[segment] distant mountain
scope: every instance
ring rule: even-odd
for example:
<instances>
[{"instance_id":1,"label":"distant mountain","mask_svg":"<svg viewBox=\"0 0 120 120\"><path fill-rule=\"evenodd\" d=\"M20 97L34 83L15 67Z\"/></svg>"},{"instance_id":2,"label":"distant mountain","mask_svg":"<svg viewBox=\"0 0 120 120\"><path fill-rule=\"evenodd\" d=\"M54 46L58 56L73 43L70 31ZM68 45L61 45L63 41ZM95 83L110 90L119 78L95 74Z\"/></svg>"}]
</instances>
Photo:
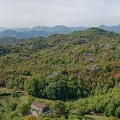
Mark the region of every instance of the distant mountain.
<instances>
[{"instance_id":1,"label":"distant mountain","mask_svg":"<svg viewBox=\"0 0 120 120\"><path fill-rule=\"evenodd\" d=\"M28 31L20 32L13 30L6 30L0 33L0 38L2 38L8 36L15 37L19 39L24 38L36 37L39 36L46 37L52 34L53 33L42 31Z\"/></svg>"},{"instance_id":2,"label":"distant mountain","mask_svg":"<svg viewBox=\"0 0 120 120\"><path fill-rule=\"evenodd\" d=\"M33 27L32 30L35 31L47 31L48 32L50 28L51 27L43 26L36 26L38 27Z\"/></svg>"},{"instance_id":3,"label":"distant mountain","mask_svg":"<svg viewBox=\"0 0 120 120\"><path fill-rule=\"evenodd\" d=\"M83 30L88 29L85 27L68 27L61 25L62 26L57 26L51 27L41 26L33 27L32 29L28 28L16 28L8 29L2 28L0 29L2 32L0 34L0 38L2 38L8 36L15 37L19 39L23 38L38 37L36 36L48 37L49 35L57 33L58 34L65 34L80 30L80 31ZM5 31L2 31L3 30Z\"/></svg>"},{"instance_id":4,"label":"distant mountain","mask_svg":"<svg viewBox=\"0 0 120 120\"><path fill-rule=\"evenodd\" d=\"M74 31L83 31L90 28L90 27L81 26L79 27L69 27Z\"/></svg>"},{"instance_id":5,"label":"distant mountain","mask_svg":"<svg viewBox=\"0 0 120 120\"><path fill-rule=\"evenodd\" d=\"M120 25L110 26L101 25L101 26L98 27L100 28L108 31L112 31L120 34Z\"/></svg>"},{"instance_id":6,"label":"distant mountain","mask_svg":"<svg viewBox=\"0 0 120 120\"><path fill-rule=\"evenodd\" d=\"M59 25L59 26L50 27L44 26L38 26L31 28L10 28L12 29L2 28L1 26L0 30L1 34L0 32L0 38L7 36L15 37L19 39L24 38L36 37L40 36L43 37L47 37L52 34L66 34L71 33L75 31L81 31L91 28L89 27L80 26L78 27L67 27L63 25ZM109 31L112 31L120 34L120 25L110 26L100 25L102 26L96 27L98 28Z\"/></svg>"},{"instance_id":7,"label":"distant mountain","mask_svg":"<svg viewBox=\"0 0 120 120\"><path fill-rule=\"evenodd\" d=\"M55 26L50 29L52 33L53 31L55 34L55 32L63 34L64 33L65 34L75 31L70 28L62 25L63 26Z\"/></svg>"},{"instance_id":8,"label":"distant mountain","mask_svg":"<svg viewBox=\"0 0 120 120\"><path fill-rule=\"evenodd\" d=\"M41 26L33 27L32 30L37 31L44 31L54 33L60 33L58 34L62 33L60 34L65 34L75 31L70 28L62 25L61 26L57 26L51 27Z\"/></svg>"},{"instance_id":9,"label":"distant mountain","mask_svg":"<svg viewBox=\"0 0 120 120\"><path fill-rule=\"evenodd\" d=\"M31 31L31 28L15 28L17 29L12 29L17 31L19 32L30 31Z\"/></svg>"},{"instance_id":10,"label":"distant mountain","mask_svg":"<svg viewBox=\"0 0 120 120\"><path fill-rule=\"evenodd\" d=\"M1 32L7 29L8 28L0 27L0 32Z\"/></svg>"}]
</instances>

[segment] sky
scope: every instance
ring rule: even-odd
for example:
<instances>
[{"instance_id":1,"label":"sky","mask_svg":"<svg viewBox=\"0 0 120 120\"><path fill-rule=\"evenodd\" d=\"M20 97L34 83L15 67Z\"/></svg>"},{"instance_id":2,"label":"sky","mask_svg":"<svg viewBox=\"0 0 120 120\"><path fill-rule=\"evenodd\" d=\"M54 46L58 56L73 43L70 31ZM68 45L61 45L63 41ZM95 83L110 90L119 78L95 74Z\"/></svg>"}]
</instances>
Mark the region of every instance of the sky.
<instances>
[{"instance_id":1,"label":"sky","mask_svg":"<svg viewBox=\"0 0 120 120\"><path fill-rule=\"evenodd\" d=\"M57 25L74 26L88 26L93 27L101 25L107 25L109 26L116 25L120 24L120 0L0 0L0 27L10 27L8 28L15 27L25 27L44 26L53 26Z\"/></svg>"}]
</instances>

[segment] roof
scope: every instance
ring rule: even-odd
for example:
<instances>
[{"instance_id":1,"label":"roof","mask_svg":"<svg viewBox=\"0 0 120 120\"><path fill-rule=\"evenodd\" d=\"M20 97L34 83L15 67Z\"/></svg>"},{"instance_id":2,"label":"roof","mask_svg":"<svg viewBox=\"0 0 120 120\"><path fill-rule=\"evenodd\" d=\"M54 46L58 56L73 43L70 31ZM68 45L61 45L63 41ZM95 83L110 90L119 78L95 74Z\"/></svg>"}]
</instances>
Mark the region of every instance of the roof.
<instances>
[{"instance_id":1,"label":"roof","mask_svg":"<svg viewBox=\"0 0 120 120\"><path fill-rule=\"evenodd\" d=\"M38 108L41 109L45 108L46 107L48 106L42 104L38 102L32 102L32 106L33 105Z\"/></svg>"}]
</instances>

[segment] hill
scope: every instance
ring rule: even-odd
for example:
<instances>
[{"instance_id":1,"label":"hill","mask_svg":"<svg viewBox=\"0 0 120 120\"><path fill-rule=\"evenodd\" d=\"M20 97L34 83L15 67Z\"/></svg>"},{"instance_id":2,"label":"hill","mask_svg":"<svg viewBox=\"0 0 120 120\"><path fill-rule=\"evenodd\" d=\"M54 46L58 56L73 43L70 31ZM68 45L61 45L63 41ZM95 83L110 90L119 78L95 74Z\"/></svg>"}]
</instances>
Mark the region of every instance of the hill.
<instances>
[{"instance_id":1,"label":"hill","mask_svg":"<svg viewBox=\"0 0 120 120\"><path fill-rule=\"evenodd\" d=\"M18 39L25 38L36 37L40 36L44 37L48 37L49 35L56 34L66 34L71 33L75 31L83 31L92 27L78 26L80 27L69 27L62 25L60 25L58 26L49 27L45 26L38 26L31 28L6 28L1 27L0 30L1 34L0 32L0 38L8 36L15 37ZM120 25L110 26L101 25L101 26L96 27L98 28L112 32L115 32L120 34Z\"/></svg>"},{"instance_id":2,"label":"hill","mask_svg":"<svg viewBox=\"0 0 120 120\"><path fill-rule=\"evenodd\" d=\"M53 33L42 31L24 31L20 32L13 30L4 30L6 31L2 31L0 34L0 38L7 37L5 36L9 37L7 36L15 37L19 39L24 38L37 37L39 36L46 37L48 36Z\"/></svg>"},{"instance_id":3,"label":"hill","mask_svg":"<svg viewBox=\"0 0 120 120\"><path fill-rule=\"evenodd\" d=\"M101 26L98 27L100 28L108 31L112 31L120 34L120 25L110 26L101 25Z\"/></svg>"},{"instance_id":4,"label":"hill","mask_svg":"<svg viewBox=\"0 0 120 120\"><path fill-rule=\"evenodd\" d=\"M86 79L90 80L90 78L94 80L97 76L97 74L102 76L102 72L103 72L105 68L107 72L108 69L108 73L113 74L112 72L112 68L110 67L114 67L117 65L118 68L115 70L116 72L119 67L120 66L116 64L119 62L119 43L120 35L112 32L110 32L96 28L92 28L81 32L75 32L65 35L54 34L50 36L47 38L37 37L39 38L22 39L18 41L14 38L9 39L8 38L6 42L13 40L14 44L10 44L12 45L5 48L10 50L12 51L8 54L0 58L2 62L5 59L9 65L13 66L14 69L10 71L13 72L15 68L15 72L13 75L16 73L16 75L15 79L17 79L17 74L21 76L26 78L28 76L24 75L24 71L26 71L31 75L27 75L31 78L35 76L34 75L37 77L49 78L49 76L54 76L54 73L57 78L58 79L69 79L73 75L77 81L79 75L81 79ZM89 87L87 87L88 94L91 94ZM92 75L93 70L96 74L96 76ZM7 81L9 81L10 80L4 79L6 81L6 85L4 86L7 86ZM1 64L6 66L7 67L5 63L1 62ZM14 60L10 60L13 56ZM21 61L20 63L14 61ZM90 73L87 77L86 74ZM2 44L2 42L1 43L2 46L6 43ZM5 69L5 72L9 71ZM106 81L104 77L102 78ZM19 69L16 67L19 66ZM3 71L4 74L4 68L2 71ZM110 77L107 74L108 78ZM104 69L103 67L102 65L104 65ZM85 76L81 76L84 74ZM9 58L8 60L6 59ZM40 71L38 70L41 69ZM98 84L97 82L96 85Z\"/></svg>"},{"instance_id":5,"label":"hill","mask_svg":"<svg viewBox=\"0 0 120 120\"><path fill-rule=\"evenodd\" d=\"M40 98L45 98L55 100L60 100L67 101L70 99L74 99L78 100L74 103L70 103L69 109L76 109L77 111L76 115L83 115L85 110L91 111L95 113L102 114L109 116L113 115L114 116L119 117L119 99L115 99L120 97L119 93L120 79L120 46L120 35L116 33L107 31L100 29L96 28L92 28L84 31L77 31L72 33L66 34L54 34L46 38L39 37L26 39L25 41L20 42L9 45L1 48L11 50L5 54L0 56L0 86L9 88L13 89L15 88L19 90L24 90L30 95ZM112 112L109 111L112 109ZM113 96L113 98L110 97Z\"/></svg>"}]
</instances>

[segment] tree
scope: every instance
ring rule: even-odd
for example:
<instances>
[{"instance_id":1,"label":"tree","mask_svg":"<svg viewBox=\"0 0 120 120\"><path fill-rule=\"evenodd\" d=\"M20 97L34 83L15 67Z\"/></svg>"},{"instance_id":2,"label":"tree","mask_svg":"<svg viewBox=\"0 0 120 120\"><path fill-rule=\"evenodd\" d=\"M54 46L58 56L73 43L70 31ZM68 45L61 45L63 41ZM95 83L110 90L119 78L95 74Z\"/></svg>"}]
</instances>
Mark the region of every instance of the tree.
<instances>
[{"instance_id":1,"label":"tree","mask_svg":"<svg viewBox=\"0 0 120 120\"><path fill-rule=\"evenodd\" d=\"M38 83L38 97L47 97L45 95L47 94L45 93L44 93L46 86L47 86L45 78L39 78L38 81L39 85Z\"/></svg>"},{"instance_id":2,"label":"tree","mask_svg":"<svg viewBox=\"0 0 120 120\"><path fill-rule=\"evenodd\" d=\"M46 93L48 98L53 99L61 99L65 100L67 97L68 93L68 89L67 84L64 80L60 80L60 81L52 83L46 88Z\"/></svg>"},{"instance_id":3,"label":"tree","mask_svg":"<svg viewBox=\"0 0 120 120\"><path fill-rule=\"evenodd\" d=\"M16 110L17 104L16 102L11 102L13 103L10 103L9 107L12 111Z\"/></svg>"},{"instance_id":4,"label":"tree","mask_svg":"<svg viewBox=\"0 0 120 120\"><path fill-rule=\"evenodd\" d=\"M78 86L76 81L72 81L68 82L68 96L69 98L73 98L77 96Z\"/></svg>"},{"instance_id":5,"label":"tree","mask_svg":"<svg viewBox=\"0 0 120 120\"><path fill-rule=\"evenodd\" d=\"M63 116L61 115L65 116L66 110L66 105L64 104L65 103L59 100L57 101L56 102L53 108L53 109L58 117Z\"/></svg>"},{"instance_id":6,"label":"tree","mask_svg":"<svg viewBox=\"0 0 120 120\"><path fill-rule=\"evenodd\" d=\"M96 106L96 112L99 113L104 113L105 108L105 104L103 102L99 102Z\"/></svg>"},{"instance_id":7,"label":"tree","mask_svg":"<svg viewBox=\"0 0 120 120\"><path fill-rule=\"evenodd\" d=\"M115 116L119 118L120 118L120 107L119 107L117 108L116 108L115 112Z\"/></svg>"},{"instance_id":8,"label":"tree","mask_svg":"<svg viewBox=\"0 0 120 120\"><path fill-rule=\"evenodd\" d=\"M31 103L36 99L32 96L28 96L28 104L31 105Z\"/></svg>"},{"instance_id":9,"label":"tree","mask_svg":"<svg viewBox=\"0 0 120 120\"><path fill-rule=\"evenodd\" d=\"M11 96L14 97L18 98L19 96L19 94L15 91L11 93Z\"/></svg>"},{"instance_id":10,"label":"tree","mask_svg":"<svg viewBox=\"0 0 120 120\"><path fill-rule=\"evenodd\" d=\"M108 104L108 106L106 108L106 112L105 110L106 115L110 116L114 116L115 114L115 105L112 103Z\"/></svg>"},{"instance_id":11,"label":"tree","mask_svg":"<svg viewBox=\"0 0 120 120\"><path fill-rule=\"evenodd\" d=\"M84 113L84 110L87 108L83 107L79 107L77 110L77 115L81 116L82 118L85 114Z\"/></svg>"},{"instance_id":12,"label":"tree","mask_svg":"<svg viewBox=\"0 0 120 120\"><path fill-rule=\"evenodd\" d=\"M38 88L39 84L39 83L38 79L32 78L34 79L27 80L26 83L25 87L29 95L34 95L32 96L38 97L39 86Z\"/></svg>"},{"instance_id":13,"label":"tree","mask_svg":"<svg viewBox=\"0 0 120 120\"><path fill-rule=\"evenodd\" d=\"M39 79L32 78L34 79L27 80L25 85L26 91L27 89L28 94L36 97L43 97L44 95L44 90L46 85L45 81L46 80L41 78Z\"/></svg>"},{"instance_id":14,"label":"tree","mask_svg":"<svg viewBox=\"0 0 120 120\"><path fill-rule=\"evenodd\" d=\"M18 116L18 115L17 111L14 111L10 112L9 118L13 119L14 117Z\"/></svg>"},{"instance_id":15,"label":"tree","mask_svg":"<svg viewBox=\"0 0 120 120\"><path fill-rule=\"evenodd\" d=\"M26 115L28 112L30 108L28 104L24 103L20 104L17 106L17 108L18 112L22 114L22 115Z\"/></svg>"}]
</instances>

